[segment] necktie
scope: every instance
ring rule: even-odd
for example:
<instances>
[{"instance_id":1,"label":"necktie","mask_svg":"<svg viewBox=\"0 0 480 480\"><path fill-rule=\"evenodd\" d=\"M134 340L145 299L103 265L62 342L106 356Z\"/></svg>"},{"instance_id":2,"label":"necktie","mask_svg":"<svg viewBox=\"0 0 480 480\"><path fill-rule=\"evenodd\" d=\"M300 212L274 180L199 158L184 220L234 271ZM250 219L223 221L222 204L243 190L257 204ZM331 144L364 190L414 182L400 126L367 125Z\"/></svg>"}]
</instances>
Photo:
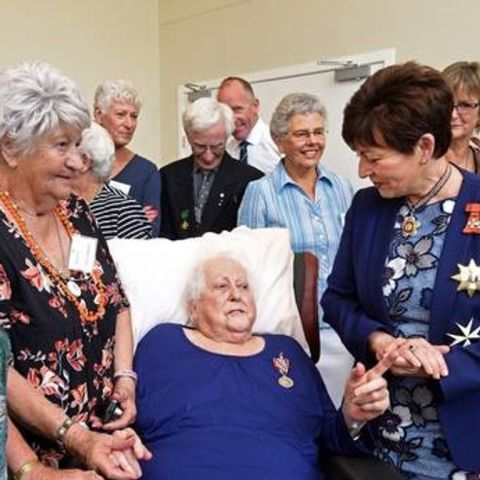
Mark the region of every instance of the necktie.
<instances>
[{"instance_id":1,"label":"necktie","mask_svg":"<svg viewBox=\"0 0 480 480\"><path fill-rule=\"evenodd\" d=\"M248 152L247 148L249 144L250 143L245 140L244 140L240 142L239 147L240 145L239 162L247 164L248 162Z\"/></svg>"},{"instance_id":2,"label":"necktie","mask_svg":"<svg viewBox=\"0 0 480 480\"><path fill-rule=\"evenodd\" d=\"M198 191L197 200L195 204L195 215L197 223L200 224L202 217L204 208L209 196L211 185L213 179L213 175L208 171L201 171L201 179Z\"/></svg>"}]
</instances>

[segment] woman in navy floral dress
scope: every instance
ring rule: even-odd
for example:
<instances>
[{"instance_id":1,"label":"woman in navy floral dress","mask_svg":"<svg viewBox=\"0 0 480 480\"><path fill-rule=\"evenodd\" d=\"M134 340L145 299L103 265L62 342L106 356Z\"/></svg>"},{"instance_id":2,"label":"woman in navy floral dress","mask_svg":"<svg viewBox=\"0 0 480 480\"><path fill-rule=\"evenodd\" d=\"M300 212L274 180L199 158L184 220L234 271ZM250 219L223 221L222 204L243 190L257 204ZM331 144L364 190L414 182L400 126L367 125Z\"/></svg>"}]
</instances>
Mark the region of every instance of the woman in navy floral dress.
<instances>
[{"instance_id":1,"label":"woman in navy floral dress","mask_svg":"<svg viewBox=\"0 0 480 480\"><path fill-rule=\"evenodd\" d=\"M382 357L387 347L406 338L401 354L390 370L389 383L391 407L371 428L378 457L398 468L408 479L480 479L480 414L480 274L480 201L480 178L449 164L445 155L450 144L453 98L450 89L436 70L410 62L380 70L365 82L346 107L343 128L344 139L359 155L359 176L369 178L375 186L358 192L347 215L345 228L327 290L322 300L326 318L335 328L347 347L357 359L368 362Z\"/></svg>"}]
</instances>

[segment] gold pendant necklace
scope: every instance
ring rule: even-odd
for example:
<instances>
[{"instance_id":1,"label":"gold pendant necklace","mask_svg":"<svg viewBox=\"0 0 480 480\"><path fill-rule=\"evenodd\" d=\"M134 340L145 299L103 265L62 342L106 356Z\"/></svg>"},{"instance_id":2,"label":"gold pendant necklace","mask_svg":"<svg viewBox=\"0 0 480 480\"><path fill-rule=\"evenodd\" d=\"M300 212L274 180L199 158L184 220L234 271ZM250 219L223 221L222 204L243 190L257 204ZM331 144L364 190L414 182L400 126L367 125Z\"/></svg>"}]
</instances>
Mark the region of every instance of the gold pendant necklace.
<instances>
[{"instance_id":1,"label":"gold pendant necklace","mask_svg":"<svg viewBox=\"0 0 480 480\"><path fill-rule=\"evenodd\" d=\"M403 236L408 238L409 237L416 234L421 225L421 223L415 216L416 211L427 204L432 198L440 192L450 178L452 171L452 167L450 163L448 163L442 175L429 191L415 203L411 205L407 200L408 211L404 217L402 223L401 228Z\"/></svg>"}]
</instances>

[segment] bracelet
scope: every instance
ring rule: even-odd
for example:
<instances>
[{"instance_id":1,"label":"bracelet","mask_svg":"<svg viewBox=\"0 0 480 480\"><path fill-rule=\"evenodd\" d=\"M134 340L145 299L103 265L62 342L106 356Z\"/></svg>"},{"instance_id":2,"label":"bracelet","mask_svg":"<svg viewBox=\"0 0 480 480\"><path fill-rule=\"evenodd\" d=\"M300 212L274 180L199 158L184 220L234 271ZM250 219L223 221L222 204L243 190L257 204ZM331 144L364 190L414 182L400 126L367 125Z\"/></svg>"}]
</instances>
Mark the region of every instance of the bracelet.
<instances>
[{"instance_id":1,"label":"bracelet","mask_svg":"<svg viewBox=\"0 0 480 480\"><path fill-rule=\"evenodd\" d=\"M360 437L360 433L363 427L365 426L366 422L359 422L353 421L348 427L349 433L352 439L356 440Z\"/></svg>"},{"instance_id":2,"label":"bracelet","mask_svg":"<svg viewBox=\"0 0 480 480\"><path fill-rule=\"evenodd\" d=\"M133 370L129 369L124 369L116 371L113 375L113 379L115 379L123 377L131 378L134 382L136 384L138 379L138 375Z\"/></svg>"},{"instance_id":3,"label":"bracelet","mask_svg":"<svg viewBox=\"0 0 480 480\"><path fill-rule=\"evenodd\" d=\"M13 480L20 480L27 474L33 470L39 465L42 463L36 458L26 462L13 474Z\"/></svg>"},{"instance_id":4,"label":"bracelet","mask_svg":"<svg viewBox=\"0 0 480 480\"><path fill-rule=\"evenodd\" d=\"M65 437L68 431L73 425L77 423L76 421L69 417L68 416L57 430L56 435L56 439L57 443L62 451L65 452L66 451L65 444Z\"/></svg>"}]
</instances>

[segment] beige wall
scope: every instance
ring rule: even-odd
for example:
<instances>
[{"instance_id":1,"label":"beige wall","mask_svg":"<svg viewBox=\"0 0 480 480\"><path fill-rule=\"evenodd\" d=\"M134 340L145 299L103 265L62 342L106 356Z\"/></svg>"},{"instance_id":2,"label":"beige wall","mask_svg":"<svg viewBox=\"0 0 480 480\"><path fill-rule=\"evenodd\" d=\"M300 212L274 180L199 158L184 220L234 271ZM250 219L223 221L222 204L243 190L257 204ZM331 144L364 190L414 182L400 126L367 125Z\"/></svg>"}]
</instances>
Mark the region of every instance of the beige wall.
<instances>
[{"instance_id":1,"label":"beige wall","mask_svg":"<svg viewBox=\"0 0 480 480\"><path fill-rule=\"evenodd\" d=\"M12 0L1 0L0 35L0 66L5 67L27 60L42 60L53 64L77 81L90 105L95 86L106 78L131 78L141 93L144 105L133 147L140 152L158 161L160 149L159 62L159 25L158 0Z\"/></svg>"},{"instance_id":2,"label":"beige wall","mask_svg":"<svg viewBox=\"0 0 480 480\"><path fill-rule=\"evenodd\" d=\"M176 159L177 125L177 86L187 81L196 81L308 62L320 57L345 55L392 47L396 48L398 61L413 58L440 68L459 58L480 59L480 49L477 37L480 0L81 0L0 0L2 9L0 21L0 66L8 66L24 60L44 60L54 64L77 81L90 104L96 84L106 78L131 78L141 93L144 104L133 148L160 164Z\"/></svg>"},{"instance_id":3,"label":"beige wall","mask_svg":"<svg viewBox=\"0 0 480 480\"><path fill-rule=\"evenodd\" d=\"M391 47L396 48L398 61L414 59L440 68L458 59L480 59L480 43L477 32L480 15L480 0L236 0L159 0L160 20L159 38L161 83L162 164L175 159L177 135L176 121L177 86L183 82L217 78L231 74L238 74L307 62L323 57L360 53Z\"/></svg>"}]
</instances>

